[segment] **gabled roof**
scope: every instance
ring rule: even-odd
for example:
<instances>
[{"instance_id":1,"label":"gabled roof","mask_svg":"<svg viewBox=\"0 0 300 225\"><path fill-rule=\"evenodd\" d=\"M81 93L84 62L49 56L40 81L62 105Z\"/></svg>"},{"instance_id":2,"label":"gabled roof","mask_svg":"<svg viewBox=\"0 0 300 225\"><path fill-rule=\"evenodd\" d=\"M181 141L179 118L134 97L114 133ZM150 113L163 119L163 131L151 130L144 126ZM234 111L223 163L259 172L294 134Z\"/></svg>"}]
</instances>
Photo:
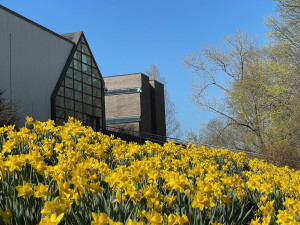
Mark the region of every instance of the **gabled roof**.
<instances>
[{"instance_id":1,"label":"gabled roof","mask_svg":"<svg viewBox=\"0 0 300 225\"><path fill-rule=\"evenodd\" d=\"M73 42L73 41L60 35L45 27L25 17L7 8L0 4L0 9L2 9L9 13L14 15L15 16L19 17L19 18L24 20L42 29L47 32L64 40L69 42Z\"/></svg>"},{"instance_id":2,"label":"gabled roof","mask_svg":"<svg viewBox=\"0 0 300 225\"><path fill-rule=\"evenodd\" d=\"M78 31L78 32L69 33L61 34L62 37L66 38L71 41L77 45L80 39L82 33L83 33L82 31Z\"/></svg>"}]
</instances>

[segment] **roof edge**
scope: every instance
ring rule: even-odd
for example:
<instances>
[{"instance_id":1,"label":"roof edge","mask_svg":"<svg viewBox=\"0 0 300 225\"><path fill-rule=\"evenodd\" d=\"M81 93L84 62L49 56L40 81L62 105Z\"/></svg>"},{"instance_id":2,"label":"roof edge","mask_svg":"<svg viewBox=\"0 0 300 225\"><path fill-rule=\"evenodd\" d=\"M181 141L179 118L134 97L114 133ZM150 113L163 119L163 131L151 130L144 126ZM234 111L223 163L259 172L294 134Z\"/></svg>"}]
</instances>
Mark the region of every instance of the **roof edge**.
<instances>
[{"instance_id":1,"label":"roof edge","mask_svg":"<svg viewBox=\"0 0 300 225\"><path fill-rule=\"evenodd\" d=\"M75 44L70 40L68 39L63 37L57 33L56 33L53 31L33 21L17 13L7 8L0 4L0 9L2 9L28 22L46 31L51 34L60 38L70 43Z\"/></svg>"},{"instance_id":2,"label":"roof edge","mask_svg":"<svg viewBox=\"0 0 300 225\"><path fill-rule=\"evenodd\" d=\"M127 76L134 75L138 74L148 76L141 72L137 72L135 73L124 74L114 75L109 75L102 78L106 78L113 77L122 76Z\"/></svg>"},{"instance_id":3,"label":"roof edge","mask_svg":"<svg viewBox=\"0 0 300 225\"><path fill-rule=\"evenodd\" d=\"M80 40L81 36L83 33L83 31L77 31L79 32L75 32L60 34L61 36L68 39L69 40L70 40L77 45ZM66 36L72 35L71 34L75 35L72 37L72 40Z\"/></svg>"}]
</instances>

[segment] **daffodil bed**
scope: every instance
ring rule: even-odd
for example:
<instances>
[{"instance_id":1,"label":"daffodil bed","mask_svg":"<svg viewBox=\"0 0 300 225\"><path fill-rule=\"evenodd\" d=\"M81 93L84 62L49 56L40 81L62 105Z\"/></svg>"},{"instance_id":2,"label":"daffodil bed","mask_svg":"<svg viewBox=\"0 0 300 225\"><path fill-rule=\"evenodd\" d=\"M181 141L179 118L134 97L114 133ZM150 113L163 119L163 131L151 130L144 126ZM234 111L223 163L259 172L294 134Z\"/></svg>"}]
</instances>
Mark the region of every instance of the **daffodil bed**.
<instances>
[{"instance_id":1,"label":"daffodil bed","mask_svg":"<svg viewBox=\"0 0 300 225\"><path fill-rule=\"evenodd\" d=\"M0 210L1 214L0 223L11 224L140 224L215 224L298 224L300 212L300 172L275 166L256 159L251 160L243 153L236 154L227 150L198 147L190 144L185 148L172 142L166 143L162 146L148 141L143 145L130 143L95 132L89 127L82 126L80 122L70 118L64 126L56 126L52 120L44 123L38 121L34 122L28 117L27 122L32 128L23 127L17 131L11 126L0 128Z\"/></svg>"}]
</instances>

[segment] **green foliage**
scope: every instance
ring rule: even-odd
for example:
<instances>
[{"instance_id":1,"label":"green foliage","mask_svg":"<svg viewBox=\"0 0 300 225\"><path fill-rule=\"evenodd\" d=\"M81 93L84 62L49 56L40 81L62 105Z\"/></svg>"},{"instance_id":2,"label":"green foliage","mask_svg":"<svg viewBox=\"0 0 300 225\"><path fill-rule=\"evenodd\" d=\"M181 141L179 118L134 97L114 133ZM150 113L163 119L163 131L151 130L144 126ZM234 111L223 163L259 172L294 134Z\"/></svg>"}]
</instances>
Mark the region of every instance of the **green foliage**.
<instances>
[{"instance_id":1,"label":"green foliage","mask_svg":"<svg viewBox=\"0 0 300 225\"><path fill-rule=\"evenodd\" d=\"M299 139L300 131L300 30L300 0L275 0L277 4L277 15L267 18L267 25L270 30L268 35L270 38L267 46L257 47L254 40L246 33L238 30L235 35L227 36L216 46L203 46L200 52L189 54L183 61L184 67L197 75L193 88L193 102L202 109L212 111L223 118L222 128L230 128L233 137L222 141L222 137L227 137L228 129L215 129L206 136L201 135L203 144L217 136L221 137L216 143L220 142L222 147L231 147L236 143L245 150L265 151L272 145L285 143L292 148L300 149ZM223 94L223 98L209 98L205 94L209 89ZM205 131L212 121L205 125ZM232 139L237 141L230 141Z\"/></svg>"},{"instance_id":2,"label":"green foliage","mask_svg":"<svg viewBox=\"0 0 300 225\"><path fill-rule=\"evenodd\" d=\"M291 60L299 62L300 58L300 4L299 0L273 0L277 2L277 6L276 9L277 15L268 17L266 23L267 27L271 30L268 34L271 42L277 44L284 45L284 47L281 51L285 57Z\"/></svg>"}]
</instances>

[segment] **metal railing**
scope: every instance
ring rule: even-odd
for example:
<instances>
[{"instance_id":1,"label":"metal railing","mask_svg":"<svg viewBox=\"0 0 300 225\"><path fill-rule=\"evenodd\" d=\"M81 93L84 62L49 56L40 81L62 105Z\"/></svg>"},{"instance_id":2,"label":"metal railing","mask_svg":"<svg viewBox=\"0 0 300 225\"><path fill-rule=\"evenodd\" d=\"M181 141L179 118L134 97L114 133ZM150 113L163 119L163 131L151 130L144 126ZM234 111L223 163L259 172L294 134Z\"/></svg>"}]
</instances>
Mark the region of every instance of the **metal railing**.
<instances>
[{"instance_id":1,"label":"metal railing","mask_svg":"<svg viewBox=\"0 0 300 225\"><path fill-rule=\"evenodd\" d=\"M262 157L263 155L259 153L243 150L233 149L220 146L216 146L211 144L200 143L202 144L196 143L195 143L182 139L166 136L159 135L157 134L153 134L145 132L136 131L129 129L117 127L109 125L107 125L106 128L109 131L113 131L124 134L133 136L140 140L140 143L143 139L147 140L161 144L163 144L168 141L172 141L173 140L176 144L180 144L186 147L188 143L196 144L194 145L199 146L204 146L209 148L222 149L227 149L232 152L238 153L243 152L244 154L245 152L248 157Z\"/></svg>"},{"instance_id":2,"label":"metal railing","mask_svg":"<svg viewBox=\"0 0 300 225\"><path fill-rule=\"evenodd\" d=\"M181 142L178 144L184 143L184 140L176 138L166 136L155 134L144 132L139 131L135 131L131 129L122 128L109 125L106 125L106 130L111 131L115 131L124 134L132 135L133 136L140 139L140 140L144 139L155 142L162 143L162 144L170 140L173 140L177 142Z\"/></svg>"}]
</instances>

